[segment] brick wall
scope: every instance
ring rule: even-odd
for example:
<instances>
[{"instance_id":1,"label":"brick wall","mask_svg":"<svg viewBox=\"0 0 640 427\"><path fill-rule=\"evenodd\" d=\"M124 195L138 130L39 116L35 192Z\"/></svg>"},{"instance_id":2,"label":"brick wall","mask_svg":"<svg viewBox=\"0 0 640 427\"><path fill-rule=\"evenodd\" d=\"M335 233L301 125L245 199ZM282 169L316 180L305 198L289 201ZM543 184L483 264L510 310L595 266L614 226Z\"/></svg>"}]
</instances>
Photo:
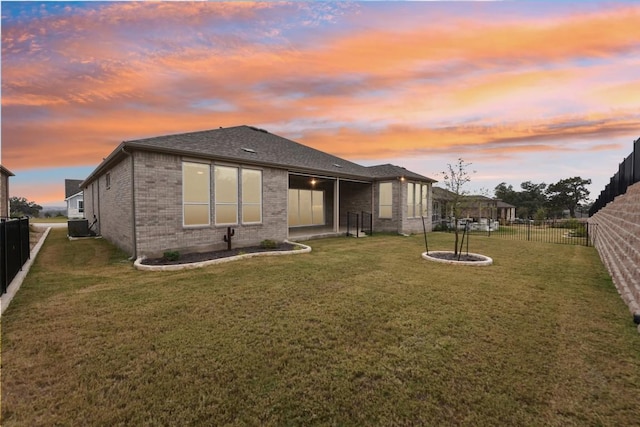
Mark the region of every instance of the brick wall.
<instances>
[{"instance_id":1,"label":"brick wall","mask_svg":"<svg viewBox=\"0 0 640 427\"><path fill-rule=\"evenodd\" d=\"M616 286L623 299L627 304L632 314L640 316L640 183L636 183L627 189L625 194L617 197L589 219L589 223L597 223L597 232L591 238L594 245L597 249L603 262L609 271Z\"/></svg>"},{"instance_id":2,"label":"brick wall","mask_svg":"<svg viewBox=\"0 0 640 427\"><path fill-rule=\"evenodd\" d=\"M131 158L127 157L106 171L110 177L110 185L107 187L106 173L101 175L84 189L84 196L85 216L91 225L94 214L98 221L96 231L118 247L129 254L134 254L133 223Z\"/></svg>"},{"instance_id":3,"label":"brick wall","mask_svg":"<svg viewBox=\"0 0 640 427\"><path fill-rule=\"evenodd\" d=\"M340 227L346 227L347 223L347 216L348 212L357 213L359 216L362 211L370 213L372 212L372 206L371 195L372 193L371 184L355 183L357 182L340 181Z\"/></svg>"},{"instance_id":4,"label":"brick wall","mask_svg":"<svg viewBox=\"0 0 640 427\"><path fill-rule=\"evenodd\" d=\"M407 218L407 181L385 181L393 183L393 198L392 219L379 219L379 189L378 184L375 185L374 194L374 231L393 232L411 234L423 232L423 226L421 217L413 218ZM432 185L429 183L419 183L422 184L428 184L429 189L427 200L428 211L425 217L425 224L427 231L431 231L432 227Z\"/></svg>"},{"instance_id":5,"label":"brick wall","mask_svg":"<svg viewBox=\"0 0 640 427\"><path fill-rule=\"evenodd\" d=\"M182 161L180 157L166 154L143 152L135 152L137 256L161 256L165 250L177 250L181 252L200 252L225 249L227 244L222 240L227 231L227 226L215 226L215 180L211 179L210 211L211 225L200 227L184 227L182 213ZM266 239L281 241L287 238L288 233L287 218L288 177L287 171L277 169L261 168L263 183L263 220L261 224L253 225L234 225L235 233L232 239L232 246L236 248L256 245ZM225 165L241 168L242 165L225 163ZM210 167L212 176L214 164Z\"/></svg>"},{"instance_id":6,"label":"brick wall","mask_svg":"<svg viewBox=\"0 0 640 427\"><path fill-rule=\"evenodd\" d=\"M9 208L8 210L9 202L9 192L8 183L9 177L3 173L0 173L0 217L9 217Z\"/></svg>"}]
</instances>

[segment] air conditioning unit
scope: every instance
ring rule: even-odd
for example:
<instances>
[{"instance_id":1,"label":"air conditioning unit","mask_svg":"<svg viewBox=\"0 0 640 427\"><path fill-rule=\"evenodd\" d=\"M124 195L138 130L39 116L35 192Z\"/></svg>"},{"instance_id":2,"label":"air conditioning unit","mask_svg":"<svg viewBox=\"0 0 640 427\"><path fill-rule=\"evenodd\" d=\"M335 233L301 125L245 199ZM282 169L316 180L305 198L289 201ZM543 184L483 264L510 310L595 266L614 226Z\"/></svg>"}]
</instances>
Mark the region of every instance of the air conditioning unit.
<instances>
[{"instance_id":1,"label":"air conditioning unit","mask_svg":"<svg viewBox=\"0 0 640 427\"><path fill-rule=\"evenodd\" d=\"M68 235L71 237L86 237L90 236L88 220L86 219L79 219L75 220L68 220Z\"/></svg>"}]
</instances>

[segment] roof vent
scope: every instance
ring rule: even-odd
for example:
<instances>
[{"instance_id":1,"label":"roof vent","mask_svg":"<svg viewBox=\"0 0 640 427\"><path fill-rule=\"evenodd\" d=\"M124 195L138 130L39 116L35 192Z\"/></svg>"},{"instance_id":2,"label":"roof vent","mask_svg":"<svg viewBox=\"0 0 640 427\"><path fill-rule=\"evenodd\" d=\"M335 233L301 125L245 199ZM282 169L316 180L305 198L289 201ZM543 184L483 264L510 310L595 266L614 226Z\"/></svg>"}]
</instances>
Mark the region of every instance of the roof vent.
<instances>
[{"instance_id":1,"label":"roof vent","mask_svg":"<svg viewBox=\"0 0 640 427\"><path fill-rule=\"evenodd\" d=\"M250 148L242 147L241 149L246 152L251 153L256 153L256 151L254 149Z\"/></svg>"},{"instance_id":2,"label":"roof vent","mask_svg":"<svg viewBox=\"0 0 640 427\"><path fill-rule=\"evenodd\" d=\"M333 164L333 166L338 168L342 168L342 165L335 163L337 164Z\"/></svg>"}]
</instances>

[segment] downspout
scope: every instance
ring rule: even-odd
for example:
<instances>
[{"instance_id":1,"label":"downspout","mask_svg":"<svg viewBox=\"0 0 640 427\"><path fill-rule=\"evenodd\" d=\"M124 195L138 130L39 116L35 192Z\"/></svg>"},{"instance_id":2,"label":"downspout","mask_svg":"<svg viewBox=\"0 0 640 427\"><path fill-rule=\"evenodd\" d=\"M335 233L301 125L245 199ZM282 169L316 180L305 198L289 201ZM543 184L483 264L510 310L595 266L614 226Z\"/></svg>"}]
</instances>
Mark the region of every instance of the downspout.
<instances>
[{"instance_id":1,"label":"downspout","mask_svg":"<svg viewBox=\"0 0 640 427\"><path fill-rule=\"evenodd\" d=\"M132 189L131 194L131 202L132 210L131 214L133 242L133 253L129 260L133 260L137 259L137 242L136 219L136 214L135 193L136 189L135 184L134 161L133 155L125 150L125 147L121 147L121 152L126 155L131 159L131 185L130 183Z\"/></svg>"},{"instance_id":2,"label":"downspout","mask_svg":"<svg viewBox=\"0 0 640 427\"><path fill-rule=\"evenodd\" d=\"M336 178L334 185L334 213L333 217L334 225L333 229L334 233L338 233L340 229L340 222L339 224L340 218L340 179Z\"/></svg>"}]
</instances>

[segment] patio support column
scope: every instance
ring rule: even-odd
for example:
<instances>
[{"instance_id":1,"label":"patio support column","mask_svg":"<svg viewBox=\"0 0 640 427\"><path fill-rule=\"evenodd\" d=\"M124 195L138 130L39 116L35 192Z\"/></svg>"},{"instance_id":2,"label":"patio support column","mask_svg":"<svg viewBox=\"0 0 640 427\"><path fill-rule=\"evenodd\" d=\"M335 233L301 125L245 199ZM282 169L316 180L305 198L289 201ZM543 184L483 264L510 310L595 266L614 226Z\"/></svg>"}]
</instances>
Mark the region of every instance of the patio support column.
<instances>
[{"instance_id":1,"label":"patio support column","mask_svg":"<svg viewBox=\"0 0 640 427\"><path fill-rule=\"evenodd\" d=\"M340 208L339 199L340 201L340 193L339 195L340 187L340 182L339 178L336 178L334 185L334 219L333 223L334 223L333 231L337 233L339 230Z\"/></svg>"}]
</instances>

